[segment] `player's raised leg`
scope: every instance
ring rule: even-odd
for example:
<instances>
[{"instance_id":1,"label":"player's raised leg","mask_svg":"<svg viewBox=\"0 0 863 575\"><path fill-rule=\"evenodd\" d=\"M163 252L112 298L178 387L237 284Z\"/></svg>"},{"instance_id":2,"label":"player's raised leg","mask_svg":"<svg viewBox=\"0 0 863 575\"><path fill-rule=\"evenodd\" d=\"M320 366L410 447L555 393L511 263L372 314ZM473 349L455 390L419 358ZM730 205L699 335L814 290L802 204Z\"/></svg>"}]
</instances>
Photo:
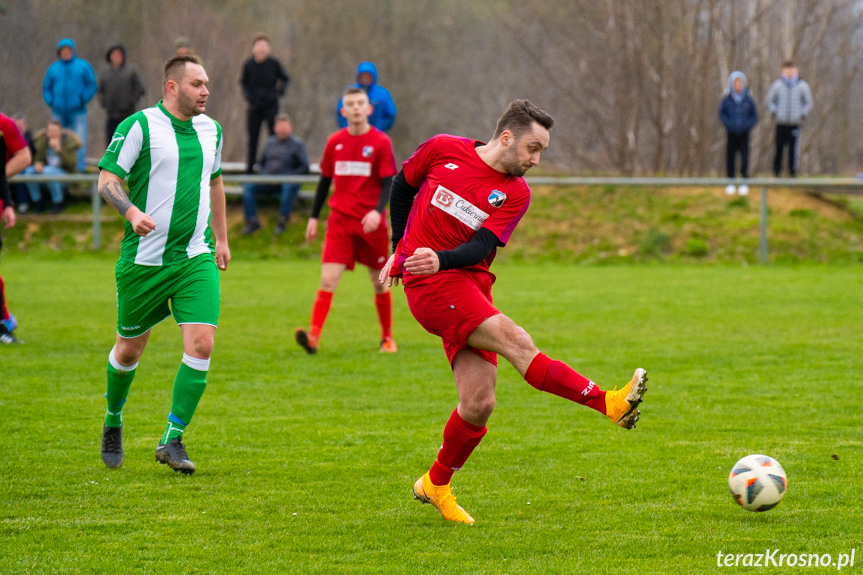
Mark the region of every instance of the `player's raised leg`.
<instances>
[{"instance_id":1,"label":"player's raised leg","mask_svg":"<svg viewBox=\"0 0 863 575\"><path fill-rule=\"evenodd\" d=\"M640 414L638 407L646 390L647 375L645 370L637 368L631 380L621 389L608 392L602 391L597 384L574 370L564 362L553 360L538 350L528 333L509 318L501 313L485 320L469 337L469 345L498 353L504 357L514 366L530 385L541 391L548 392L592 408L607 416L612 422L626 429L634 428Z\"/></svg>"},{"instance_id":2,"label":"player's raised leg","mask_svg":"<svg viewBox=\"0 0 863 575\"><path fill-rule=\"evenodd\" d=\"M105 396L107 404L101 447L101 457L106 466L110 468L118 468L122 465L124 458L124 453L122 445L122 410L127 398L130 387L134 379L139 360L145 348L150 332L148 331L142 335L132 338L125 338L117 336L115 345L109 353L107 368L107 388Z\"/></svg>"},{"instance_id":3,"label":"player's raised leg","mask_svg":"<svg viewBox=\"0 0 863 575\"><path fill-rule=\"evenodd\" d=\"M167 419L166 429L155 452L156 460L171 467L175 471L186 473L194 473L196 466L189 460L182 438L183 432L190 423L206 387L207 372L214 343L215 326L206 324L182 324L184 347L184 354L175 379L171 409Z\"/></svg>"},{"instance_id":4,"label":"player's raised leg","mask_svg":"<svg viewBox=\"0 0 863 575\"><path fill-rule=\"evenodd\" d=\"M450 482L453 474L463 466L473 451L479 444L486 433L486 424L495 406L496 366L466 349L462 349L454 356L452 364L459 395L459 404L450 417L444 429L443 443L429 472L416 481L413 490L416 499L434 505L447 520L473 524L474 520L457 502L451 491Z\"/></svg>"},{"instance_id":5,"label":"player's raised leg","mask_svg":"<svg viewBox=\"0 0 863 575\"><path fill-rule=\"evenodd\" d=\"M298 344L309 354L317 353L319 338L330 309L334 293L347 266L343 264L331 263L323 263L321 270L321 282L313 305L309 331L299 328L295 331L295 338Z\"/></svg>"},{"instance_id":6,"label":"player's raised leg","mask_svg":"<svg viewBox=\"0 0 863 575\"><path fill-rule=\"evenodd\" d=\"M381 334L380 353L397 353L397 346L392 336L392 300L389 288L379 281L380 269L375 269L369 268L369 275L375 295L375 305L381 329Z\"/></svg>"}]
</instances>

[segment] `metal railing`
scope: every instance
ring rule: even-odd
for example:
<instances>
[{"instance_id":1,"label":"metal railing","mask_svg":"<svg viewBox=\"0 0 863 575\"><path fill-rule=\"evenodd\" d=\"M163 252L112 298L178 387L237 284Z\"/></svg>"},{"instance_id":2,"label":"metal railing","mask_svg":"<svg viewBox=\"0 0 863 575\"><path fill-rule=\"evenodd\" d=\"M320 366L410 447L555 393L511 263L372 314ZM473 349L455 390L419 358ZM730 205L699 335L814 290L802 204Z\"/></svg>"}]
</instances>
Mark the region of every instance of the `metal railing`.
<instances>
[{"instance_id":1,"label":"metal railing","mask_svg":"<svg viewBox=\"0 0 863 575\"><path fill-rule=\"evenodd\" d=\"M798 191L820 191L824 193L844 195L863 195L863 181L851 178L761 178L739 179L717 178L654 178L594 177L526 177L526 183L533 186L602 186L654 188L683 187L718 187L746 185L761 190L760 233L759 257L762 264L768 264L768 188L788 188ZM37 175L16 175L10 182L32 182L45 183L54 181L64 183L86 182L91 184L91 199L93 214L93 246L95 250L101 249L101 211L102 201L97 188L98 174L74 174L59 176ZM261 184L275 184L288 183L313 184L318 182L319 175L289 176L224 174L223 178L227 195L239 195L242 191L233 185L248 183ZM314 193L301 190L300 197L311 198Z\"/></svg>"}]
</instances>

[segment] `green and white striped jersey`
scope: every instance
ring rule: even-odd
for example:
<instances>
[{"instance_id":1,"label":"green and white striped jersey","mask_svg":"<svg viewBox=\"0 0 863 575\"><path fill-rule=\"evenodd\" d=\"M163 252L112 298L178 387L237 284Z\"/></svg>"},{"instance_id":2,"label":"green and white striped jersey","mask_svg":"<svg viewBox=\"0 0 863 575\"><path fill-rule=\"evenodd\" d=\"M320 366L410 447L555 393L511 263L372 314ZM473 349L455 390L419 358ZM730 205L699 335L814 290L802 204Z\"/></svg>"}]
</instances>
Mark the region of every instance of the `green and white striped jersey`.
<instances>
[{"instance_id":1,"label":"green and white striped jersey","mask_svg":"<svg viewBox=\"0 0 863 575\"><path fill-rule=\"evenodd\" d=\"M128 178L131 202L154 220L156 227L145 237L138 236L127 220L119 259L142 265L153 266L167 265L205 253L214 252L213 235L210 226L210 181L221 175L222 130L218 123L205 115L194 116L188 121L181 121L171 115L160 102L156 106L136 112L120 123L99 165L122 179Z\"/></svg>"}]
</instances>

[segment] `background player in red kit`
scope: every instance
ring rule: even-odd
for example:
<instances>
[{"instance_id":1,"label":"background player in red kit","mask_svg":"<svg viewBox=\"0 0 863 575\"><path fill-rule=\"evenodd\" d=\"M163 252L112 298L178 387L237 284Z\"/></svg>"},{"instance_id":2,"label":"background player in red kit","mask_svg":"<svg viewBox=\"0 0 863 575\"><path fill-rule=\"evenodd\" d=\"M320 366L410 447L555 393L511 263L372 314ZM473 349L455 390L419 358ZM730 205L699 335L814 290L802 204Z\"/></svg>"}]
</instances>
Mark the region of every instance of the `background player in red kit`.
<instances>
[{"instance_id":1,"label":"background player in red kit","mask_svg":"<svg viewBox=\"0 0 863 575\"><path fill-rule=\"evenodd\" d=\"M541 152L547 148L554 118L526 100L514 100L498 121L496 131L489 143L446 135L435 136L420 146L394 179L390 198L394 252L379 276L382 283L397 283L401 276L410 311L426 330L441 337L456 380L460 400L445 426L443 444L430 471L416 481L413 490L415 498L434 505L447 520L473 524L473 518L458 505L450 489L450 477L463 465L487 431L485 425L494 409L497 353L506 358L533 387L591 407L626 429L634 428L640 413L637 408L646 390L647 373L640 367L621 391L603 392L597 385L562 362L553 360L538 350L528 333L492 306L491 287L496 277L488 270L498 246L504 246L529 206L530 192L522 177L529 168L538 165Z\"/></svg>"},{"instance_id":2,"label":"background player in red kit","mask_svg":"<svg viewBox=\"0 0 863 575\"><path fill-rule=\"evenodd\" d=\"M379 272L386 262L389 251L389 232L383 216L396 166L389 137L369 123L372 107L364 90L350 87L343 93L341 114L348 120L348 126L331 135L327 142L320 166L321 175L306 232L307 242L317 237L319 215L332 181L335 189L329 204L331 209L323 245L321 280L312 311L310 329L297 328L295 335L296 341L309 354L317 353L320 334L329 311L334 292L345 269L353 271L356 261L368 267L375 296L375 303L381 327L380 352L397 352L391 329L391 297L389 288L378 281Z\"/></svg>"},{"instance_id":3,"label":"background player in red kit","mask_svg":"<svg viewBox=\"0 0 863 575\"><path fill-rule=\"evenodd\" d=\"M16 222L15 213L8 184L8 179L25 169L31 162L31 156L30 151L24 139L13 120L0 113L0 157L3 161L4 169L0 178L0 222L7 228L13 227ZM13 334L18 323L8 310L5 294L5 286L1 275L0 278L0 343L15 343L19 342ZM2 247L2 239L0 239L0 247Z\"/></svg>"}]
</instances>

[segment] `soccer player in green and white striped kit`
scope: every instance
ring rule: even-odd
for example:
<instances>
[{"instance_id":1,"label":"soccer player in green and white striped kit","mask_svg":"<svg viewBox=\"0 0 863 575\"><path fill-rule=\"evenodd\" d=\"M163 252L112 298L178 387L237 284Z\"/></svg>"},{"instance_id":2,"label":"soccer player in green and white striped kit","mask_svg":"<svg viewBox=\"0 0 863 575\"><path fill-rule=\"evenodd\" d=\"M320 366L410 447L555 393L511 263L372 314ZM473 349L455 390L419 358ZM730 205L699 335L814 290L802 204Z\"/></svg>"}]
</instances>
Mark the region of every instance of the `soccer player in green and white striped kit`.
<instances>
[{"instance_id":1,"label":"soccer player in green and white striped kit","mask_svg":"<svg viewBox=\"0 0 863 575\"><path fill-rule=\"evenodd\" d=\"M122 410L140 358L147 343L152 327L172 314L182 331L184 352L173 386L173 399L165 431L155 452L156 460L182 473L193 473L196 467L189 459L182 441L183 431L190 422L206 386L206 380L218 317L220 300L218 269L225 270L230 260L225 211L225 196L221 173L222 130L219 124L204 114L209 91L207 74L195 56L175 56L165 63L162 81L163 99L155 106L132 114L119 125L100 163L99 192L127 221L119 260L116 266L118 319L116 343L109 355L107 369L107 405L101 450L102 458L108 468L117 468L123 464L122 433ZM128 177L130 193L126 194L121 184Z\"/></svg>"}]
</instances>

